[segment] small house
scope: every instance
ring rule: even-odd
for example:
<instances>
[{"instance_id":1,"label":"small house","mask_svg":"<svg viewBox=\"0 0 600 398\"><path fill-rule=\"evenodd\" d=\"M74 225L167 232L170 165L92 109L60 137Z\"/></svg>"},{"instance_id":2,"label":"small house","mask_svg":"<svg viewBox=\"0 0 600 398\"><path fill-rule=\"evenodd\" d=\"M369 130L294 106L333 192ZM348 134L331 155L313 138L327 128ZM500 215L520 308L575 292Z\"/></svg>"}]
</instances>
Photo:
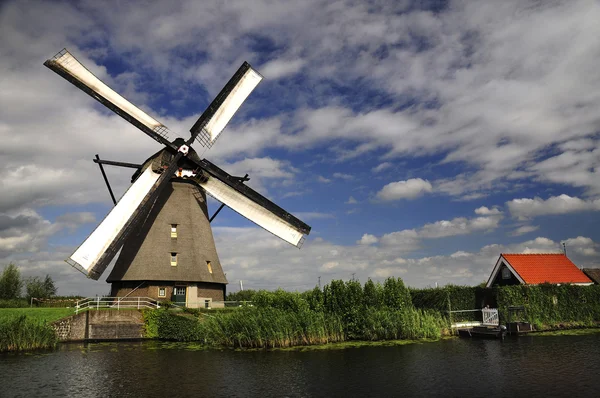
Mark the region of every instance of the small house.
<instances>
[{"instance_id":1,"label":"small house","mask_svg":"<svg viewBox=\"0 0 600 398\"><path fill-rule=\"evenodd\" d=\"M544 284L542 283L561 284L588 285L594 284L591 279L581 270L564 254L501 254L495 265L486 285L486 287L524 284L531 285Z\"/></svg>"}]
</instances>

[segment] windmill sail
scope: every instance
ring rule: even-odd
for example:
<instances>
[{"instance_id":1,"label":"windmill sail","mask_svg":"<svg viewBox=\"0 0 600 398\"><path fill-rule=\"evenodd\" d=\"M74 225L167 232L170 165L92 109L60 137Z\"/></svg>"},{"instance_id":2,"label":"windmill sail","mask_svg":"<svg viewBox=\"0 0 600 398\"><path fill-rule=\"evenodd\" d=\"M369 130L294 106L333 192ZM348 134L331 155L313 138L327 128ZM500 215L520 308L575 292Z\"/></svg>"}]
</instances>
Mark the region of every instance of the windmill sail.
<instances>
[{"instance_id":1,"label":"windmill sail","mask_svg":"<svg viewBox=\"0 0 600 398\"><path fill-rule=\"evenodd\" d=\"M65 49L64 49L51 59L47 61L43 64L85 92L159 142L169 146L176 135L161 123L153 118L117 93L105 84L93 74Z\"/></svg>"},{"instance_id":2,"label":"windmill sail","mask_svg":"<svg viewBox=\"0 0 600 398\"><path fill-rule=\"evenodd\" d=\"M238 213L278 237L295 246L300 247L303 242L304 233L273 213L263 206L253 201L246 196L233 189L226 184L213 177L209 177L207 181L199 184L206 192Z\"/></svg>"},{"instance_id":3,"label":"windmill sail","mask_svg":"<svg viewBox=\"0 0 600 398\"><path fill-rule=\"evenodd\" d=\"M125 225L150 191L161 175L153 172L151 167L147 167L137 180L131 186L116 205L92 233L78 248L70 257L67 262L78 269L91 278L97 280L113 258L106 259L105 253L109 247L118 237Z\"/></svg>"},{"instance_id":4,"label":"windmill sail","mask_svg":"<svg viewBox=\"0 0 600 398\"><path fill-rule=\"evenodd\" d=\"M235 113L246 99L260 82L264 78L245 61L193 126L190 130L192 137L196 139L200 144L208 148L212 146Z\"/></svg>"}]
</instances>

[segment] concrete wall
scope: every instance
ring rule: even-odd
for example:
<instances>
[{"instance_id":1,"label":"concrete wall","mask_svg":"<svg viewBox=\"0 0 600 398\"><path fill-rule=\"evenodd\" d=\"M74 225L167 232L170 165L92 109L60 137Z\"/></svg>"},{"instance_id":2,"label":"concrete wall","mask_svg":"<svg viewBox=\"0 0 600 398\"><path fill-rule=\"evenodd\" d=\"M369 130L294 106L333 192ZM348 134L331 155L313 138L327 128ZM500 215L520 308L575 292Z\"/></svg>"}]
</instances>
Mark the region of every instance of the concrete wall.
<instances>
[{"instance_id":1,"label":"concrete wall","mask_svg":"<svg viewBox=\"0 0 600 398\"><path fill-rule=\"evenodd\" d=\"M53 323L55 329L60 341L110 340L133 339L139 339L144 337L144 324L141 312L136 310L91 310L65 318Z\"/></svg>"}]
</instances>

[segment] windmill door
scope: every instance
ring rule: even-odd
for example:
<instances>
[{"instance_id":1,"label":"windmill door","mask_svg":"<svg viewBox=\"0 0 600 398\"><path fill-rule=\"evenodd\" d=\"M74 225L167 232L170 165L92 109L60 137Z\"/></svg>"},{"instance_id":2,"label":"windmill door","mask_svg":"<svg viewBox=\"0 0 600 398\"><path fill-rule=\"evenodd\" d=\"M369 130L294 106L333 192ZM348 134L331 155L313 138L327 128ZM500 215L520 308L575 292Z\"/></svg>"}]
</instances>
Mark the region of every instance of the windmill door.
<instances>
[{"instance_id":1,"label":"windmill door","mask_svg":"<svg viewBox=\"0 0 600 398\"><path fill-rule=\"evenodd\" d=\"M172 301L176 304L185 306L186 304L186 287L184 286L176 286L173 291L173 297Z\"/></svg>"}]
</instances>

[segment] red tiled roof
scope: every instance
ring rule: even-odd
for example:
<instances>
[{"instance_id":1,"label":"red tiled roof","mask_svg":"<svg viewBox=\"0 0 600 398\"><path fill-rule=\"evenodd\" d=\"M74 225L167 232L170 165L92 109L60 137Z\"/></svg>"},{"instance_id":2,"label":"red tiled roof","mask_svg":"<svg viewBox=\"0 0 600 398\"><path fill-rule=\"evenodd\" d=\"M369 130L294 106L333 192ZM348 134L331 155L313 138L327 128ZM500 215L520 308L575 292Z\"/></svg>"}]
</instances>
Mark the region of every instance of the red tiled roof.
<instances>
[{"instance_id":1,"label":"red tiled roof","mask_svg":"<svg viewBox=\"0 0 600 398\"><path fill-rule=\"evenodd\" d=\"M572 263L565 254L502 254L502 256L527 284L556 283L593 283L574 263Z\"/></svg>"}]
</instances>

